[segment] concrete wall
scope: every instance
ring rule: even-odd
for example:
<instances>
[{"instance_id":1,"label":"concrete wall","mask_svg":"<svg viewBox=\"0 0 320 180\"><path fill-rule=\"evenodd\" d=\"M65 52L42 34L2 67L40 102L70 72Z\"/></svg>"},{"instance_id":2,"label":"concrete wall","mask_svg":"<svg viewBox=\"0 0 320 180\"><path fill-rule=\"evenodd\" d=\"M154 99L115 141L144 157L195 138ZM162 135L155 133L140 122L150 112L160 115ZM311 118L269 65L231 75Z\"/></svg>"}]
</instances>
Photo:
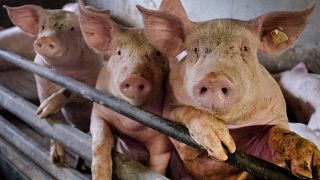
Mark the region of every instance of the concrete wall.
<instances>
[{"instance_id":1,"label":"concrete wall","mask_svg":"<svg viewBox=\"0 0 320 180\"><path fill-rule=\"evenodd\" d=\"M290 68L300 61L305 61L309 69L320 74L320 1L318 0L223 0L181 0L190 18L195 21L203 21L215 18L234 18L247 20L253 18L269 11L282 10L299 10L305 8L308 4L313 3L317 4L315 11L312 14L308 25L295 46L281 56L272 59L259 55L261 62L271 71L275 72L281 70ZM143 25L140 13L137 10L135 6L138 4L153 9L158 9L161 0L88 0L84 3L100 8L110 9L116 20L127 26L142 27Z\"/></svg>"}]
</instances>

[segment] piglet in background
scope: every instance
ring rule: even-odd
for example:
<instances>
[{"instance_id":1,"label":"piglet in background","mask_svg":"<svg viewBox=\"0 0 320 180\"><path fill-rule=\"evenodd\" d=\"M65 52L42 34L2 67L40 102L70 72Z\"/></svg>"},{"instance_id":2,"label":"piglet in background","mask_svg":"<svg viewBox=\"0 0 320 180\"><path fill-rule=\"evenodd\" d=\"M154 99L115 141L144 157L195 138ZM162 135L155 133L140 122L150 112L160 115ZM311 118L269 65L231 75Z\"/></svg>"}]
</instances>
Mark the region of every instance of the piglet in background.
<instances>
[{"instance_id":1,"label":"piglet in background","mask_svg":"<svg viewBox=\"0 0 320 180\"><path fill-rule=\"evenodd\" d=\"M307 124L310 129L314 130L320 138L320 75L309 73L307 68L304 63L299 63L294 67L290 70L281 73L276 75L273 75L279 84L286 100L287 105L288 109L288 113L292 115L294 120L301 123Z\"/></svg>"},{"instance_id":2,"label":"piglet in background","mask_svg":"<svg viewBox=\"0 0 320 180\"><path fill-rule=\"evenodd\" d=\"M36 37L33 46L36 55L34 61L35 63L49 68L57 72L80 81L90 86L94 86L99 72L102 65L102 56L97 54L87 46L82 36L79 24L78 14L73 12L62 10L47 10L35 5L25 5L17 7L6 7L9 16L12 22L27 34ZM92 106L92 102L69 91L51 82L36 75L36 82L39 99L41 103L37 111L39 117L44 118L50 115L57 115L56 113L61 110L64 118L77 128L85 132L89 131L90 121L90 117ZM62 146L52 140L50 151L51 160L55 163L64 163L64 152Z\"/></svg>"},{"instance_id":3,"label":"piglet in background","mask_svg":"<svg viewBox=\"0 0 320 180\"><path fill-rule=\"evenodd\" d=\"M82 3L80 6L80 22L82 31L86 41L90 47L100 52L109 52L110 57L106 65L102 68L97 81L96 88L103 92L110 94L142 109L162 116L162 105L164 93L163 85L168 69L167 59L149 43L144 34L143 29L125 28L117 24L112 20L108 11L99 11L90 7L84 7ZM93 157L91 169L93 179L112 179L112 164L111 149L116 146L115 140L121 141L121 145L117 146L120 151L130 157L148 166L151 170L165 175L166 169L168 165L172 149L172 144L167 136L130 119L107 108L95 103L92 111L90 131L92 135L92 149ZM136 153L143 149L147 157L142 157Z\"/></svg>"}]
</instances>

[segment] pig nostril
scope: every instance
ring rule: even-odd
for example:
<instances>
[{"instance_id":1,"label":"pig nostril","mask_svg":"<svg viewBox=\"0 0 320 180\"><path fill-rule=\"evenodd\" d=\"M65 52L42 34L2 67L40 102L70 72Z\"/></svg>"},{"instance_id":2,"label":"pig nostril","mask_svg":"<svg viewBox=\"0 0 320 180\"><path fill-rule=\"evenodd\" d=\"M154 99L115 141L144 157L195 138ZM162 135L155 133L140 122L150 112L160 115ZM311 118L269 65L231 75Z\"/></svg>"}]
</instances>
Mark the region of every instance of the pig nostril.
<instances>
[{"instance_id":1,"label":"pig nostril","mask_svg":"<svg viewBox=\"0 0 320 180\"><path fill-rule=\"evenodd\" d=\"M49 44L49 46L51 49L55 47L54 46L53 44Z\"/></svg>"},{"instance_id":2,"label":"pig nostril","mask_svg":"<svg viewBox=\"0 0 320 180\"><path fill-rule=\"evenodd\" d=\"M200 90L200 94L203 94L207 92L207 88L206 87L202 87Z\"/></svg>"},{"instance_id":3,"label":"pig nostril","mask_svg":"<svg viewBox=\"0 0 320 180\"><path fill-rule=\"evenodd\" d=\"M226 95L228 93L228 89L224 87L224 88L221 89L221 91L224 92L222 93Z\"/></svg>"},{"instance_id":4,"label":"pig nostril","mask_svg":"<svg viewBox=\"0 0 320 180\"><path fill-rule=\"evenodd\" d=\"M144 89L144 85L140 84L142 85L139 85L139 89L142 90Z\"/></svg>"}]
</instances>

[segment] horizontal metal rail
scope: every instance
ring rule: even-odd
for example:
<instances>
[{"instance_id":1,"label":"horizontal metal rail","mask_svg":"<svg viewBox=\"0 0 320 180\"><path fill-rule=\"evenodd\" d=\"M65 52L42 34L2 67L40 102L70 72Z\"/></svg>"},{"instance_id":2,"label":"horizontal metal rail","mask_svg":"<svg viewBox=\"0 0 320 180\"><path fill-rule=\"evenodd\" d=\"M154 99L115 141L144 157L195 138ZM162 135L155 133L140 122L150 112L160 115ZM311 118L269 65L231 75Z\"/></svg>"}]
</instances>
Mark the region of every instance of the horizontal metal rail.
<instances>
[{"instance_id":1,"label":"horizontal metal rail","mask_svg":"<svg viewBox=\"0 0 320 180\"><path fill-rule=\"evenodd\" d=\"M0 154L3 156L13 164L18 170L22 172L26 175L31 179L37 179L54 180L54 178L36 164L29 158L18 150L7 141L1 137L0 138Z\"/></svg>"},{"instance_id":2,"label":"horizontal metal rail","mask_svg":"<svg viewBox=\"0 0 320 180\"><path fill-rule=\"evenodd\" d=\"M37 116L35 112L37 107L33 104L22 98L6 88L0 85L0 107L2 107L18 117L37 131L42 134L58 141L65 147L69 148L73 152L79 155L86 160L91 162L92 158L91 153L91 138L89 135L82 132L70 126L63 123L59 123L54 119L49 118L45 120L41 119ZM138 177L137 179L154 179L164 180L168 179L161 175L151 171L144 166L139 163L129 159L118 153L115 151L113 152L114 164L114 176L120 179L135 179L131 176Z\"/></svg>"},{"instance_id":3,"label":"horizontal metal rail","mask_svg":"<svg viewBox=\"0 0 320 180\"><path fill-rule=\"evenodd\" d=\"M89 179L77 171L69 168L56 166L56 165L50 162L50 159L49 152L31 138L27 136L17 128L1 116L0 117L0 135L15 146L17 148L22 151L26 155L30 157L33 161L39 165L53 176L58 179Z\"/></svg>"},{"instance_id":4,"label":"horizontal metal rail","mask_svg":"<svg viewBox=\"0 0 320 180\"><path fill-rule=\"evenodd\" d=\"M80 94L86 98L100 104L132 119L144 125L154 129L167 135L188 145L200 150L204 150L202 146L196 143L190 136L187 129L185 127L172 122L153 114L142 110L137 107L116 98L110 95L101 92L95 89L73 79L59 74L48 68L35 64L24 58L15 54L0 49L0 57L16 65L21 68L36 74L42 77L52 81L78 94ZM228 154L229 158L226 162L238 168L253 174L258 177L265 179L297 179L290 171L253 156L251 156L237 150L234 154Z\"/></svg>"}]
</instances>

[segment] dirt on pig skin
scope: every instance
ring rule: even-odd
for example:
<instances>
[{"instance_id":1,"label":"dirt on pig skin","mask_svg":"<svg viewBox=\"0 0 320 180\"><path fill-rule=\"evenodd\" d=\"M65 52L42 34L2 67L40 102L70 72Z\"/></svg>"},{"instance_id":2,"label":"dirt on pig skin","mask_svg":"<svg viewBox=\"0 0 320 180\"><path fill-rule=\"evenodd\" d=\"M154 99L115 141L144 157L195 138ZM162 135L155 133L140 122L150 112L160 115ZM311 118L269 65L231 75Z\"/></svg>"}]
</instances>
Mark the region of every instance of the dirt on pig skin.
<instances>
[{"instance_id":1,"label":"dirt on pig skin","mask_svg":"<svg viewBox=\"0 0 320 180\"><path fill-rule=\"evenodd\" d=\"M111 19L109 11L103 10L97 10L91 7L85 7L80 4L80 21L83 34L89 46L102 53L108 53L109 59L101 70L97 81L96 88L106 93L114 96L140 108L158 115L162 115L162 107L164 92L164 80L168 71L168 66L167 59L149 43L142 29L128 28L123 27L117 24ZM92 148L93 158L91 167L93 179L112 179L112 165L111 150L113 147L127 156L147 165L150 169L165 176L172 149L172 145L168 137L156 131L98 104L94 104L91 117L90 131L92 135ZM137 154L132 154L141 151L147 151ZM120 144L116 145L117 139Z\"/></svg>"},{"instance_id":2,"label":"dirt on pig skin","mask_svg":"<svg viewBox=\"0 0 320 180\"><path fill-rule=\"evenodd\" d=\"M82 36L79 24L78 14L74 12L59 9L55 10L48 10L36 5L25 5L17 7L5 7L12 22L26 33L34 37L33 47L36 54L34 61L35 63L51 69L54 71L75 79L90 86L94 86L96 82L98 74L102 65L102 55L96 53L87 46ZM48 80L35 75L38 96L41 103L36 112L40 118L45 118L52 115L57 116L60 109L64 118L74 126L85 132L89 131L90 118L92 102L63 88ZM61 147L59 148L51 148L52 151L60 150L57 152L50 152L50 156L59 156L50 158L61 162L53 162L55 163L64 164L64 155Z\"/></svg>"},{"instance_id":3,"label":"dirt on pig skin","mask_svg":"<svg viewBox=\"0 0 320 180\"><path fill-rule=\"evenodd\" d=\"M170 67L164 111L164 117L186 126L192 138L207 150L208 155L174 140L172 141L180 157L187 172L195 179L218 179L225 178L236 179L246 178L240 171L230 176L228 167L222 162L228 158L227 152L234 152L236 148L274 163L289 167L294 174L300 177L319 179L319 150L313 144L297 135L288 136L283 134L288 133L288 119L286 113L286 105L279 86L263 66L258 62L257 53L259 51L269 56L278 55L292 45L304 29L310 14L314 8L314 4L301 11L280 11L270 12L247 21L232 19L215 19L203 22L193 22L189 20L179 0L163 0L159 11L151 10L138 6L144 21L144 29L147 37L153 45L169 58ZM299 168L306 159L311 168L307 170ZM284 34L290 38L283 40L276 32ZM285 142L290 142L292 146L285 146ZM304 154L301 158L295 154ZM282 150L289 153L283 155ZM303 153L303 151L309 151L313 153ZM297 146L301 143L305 146ZM235 131L242 131L236 134ZM312 157L316 161L311 161ZM282 162L278 162L279 158Z\"/></svg>"}]
</instances>

